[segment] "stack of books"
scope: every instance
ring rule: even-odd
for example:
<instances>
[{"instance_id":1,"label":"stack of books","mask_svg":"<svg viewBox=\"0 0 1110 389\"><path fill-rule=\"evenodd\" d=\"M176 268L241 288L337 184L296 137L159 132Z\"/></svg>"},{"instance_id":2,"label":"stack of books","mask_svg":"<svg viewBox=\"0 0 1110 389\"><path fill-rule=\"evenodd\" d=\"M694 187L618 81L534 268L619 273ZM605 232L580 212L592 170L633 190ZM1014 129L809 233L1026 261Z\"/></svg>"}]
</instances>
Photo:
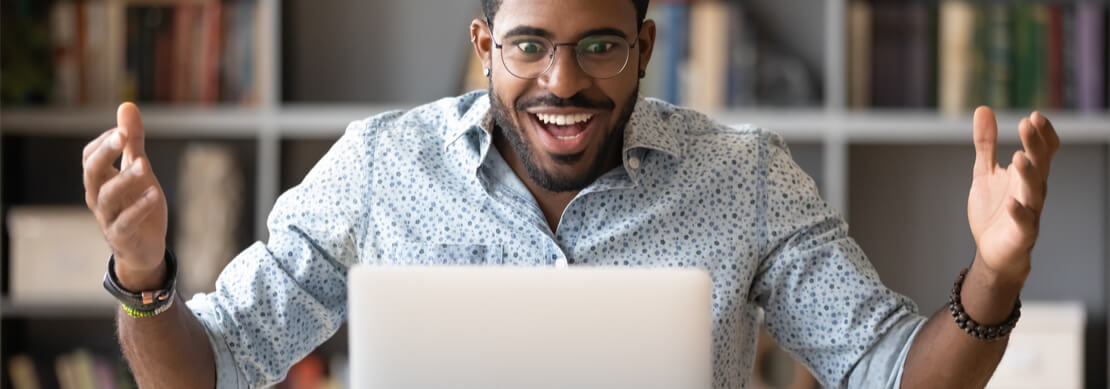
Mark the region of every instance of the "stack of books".
<instances>
[{"instance_id":1,"label":"stack of books","mask_svg":"<svg viewBox=\"0 0 1110 389\"><path fill-rule=\"evenodd\" d=\"M10 44L6 36L2 54L5 59L3 71L2 102L6 105L44 105L67 106L112 105L122 100L165 103L211 104L219 103L254 104L258 101L259 72L257 68L261 54L257 43L260 30L260 8L255 1L228 1L213 0L178 2L147 0L85 0L42 2L17 0L3 3L5 35L14 37Z\"/></svg>"},{"instance_id":2,"label":"stack of books","mask_svg":"<svg viewBox=\"0 0 1110 389\"><path fill-rule=\"evenodd\" d=\"M819 104L819 80L796 53L791 53L761 37L752 17L741 1L709 0L698 1L684 0L653 0L649 9L648 18L656 21L657 27L656 41L647 77L641 83L641 94L711 112L737 107L768 106L810 106Z\"/></svg>"},{"instance_id":3,"label":"stack of books","mask_svg":"<svg viewBox=\"0 0 1110 389\"><path fill-rule=\"evenodd\" d=\"M849 106L859 109L874 107L935 108L947 113L965 112L979 105L988 105L999 109L1100 111L1106 109L1107 77L1107 9L1104 2L1089 1L1030 3L948 1L871 1L855 0L848 5Z\"/></svg>"},{"instance_id":4,"label":"stack of books","mask_svg":"<svg viewBox=\"0 0 1110 389\"><path fill-rule=\"evenodd\" d=\"M86 349L77 349L73 351L57 355L52 362L34 359L29 354L17 354L7 360L7 370L13 389L34 389L54 387L62 389L115 389L136 388L136 384L125 362L121 358L95 354Z\"/></svg>"}]
</instances>

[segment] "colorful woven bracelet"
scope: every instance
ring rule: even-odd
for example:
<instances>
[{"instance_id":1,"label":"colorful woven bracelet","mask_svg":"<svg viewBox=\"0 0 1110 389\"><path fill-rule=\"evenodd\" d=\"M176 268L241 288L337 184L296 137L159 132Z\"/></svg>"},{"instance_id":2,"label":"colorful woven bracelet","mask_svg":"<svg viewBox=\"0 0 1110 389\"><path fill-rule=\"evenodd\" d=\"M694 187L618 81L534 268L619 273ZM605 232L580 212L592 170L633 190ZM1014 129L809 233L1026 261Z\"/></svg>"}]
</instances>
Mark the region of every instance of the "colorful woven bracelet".
<instances>
[{"instance_id":1,"label":"colorful woven bracelet","mask_svg":"<svg viewBox=\"0 0 1110 389\"><path fill-rule=\"evenodd\" d=\"M120 304L124 311L132 318L146 318L155 316L168 310L173 305L175 297L175 292L172 291L166 304L160 306L154 310L150 311L140 310L127 305L127 304L121 302Z\"/></svg>"}]
</instances>

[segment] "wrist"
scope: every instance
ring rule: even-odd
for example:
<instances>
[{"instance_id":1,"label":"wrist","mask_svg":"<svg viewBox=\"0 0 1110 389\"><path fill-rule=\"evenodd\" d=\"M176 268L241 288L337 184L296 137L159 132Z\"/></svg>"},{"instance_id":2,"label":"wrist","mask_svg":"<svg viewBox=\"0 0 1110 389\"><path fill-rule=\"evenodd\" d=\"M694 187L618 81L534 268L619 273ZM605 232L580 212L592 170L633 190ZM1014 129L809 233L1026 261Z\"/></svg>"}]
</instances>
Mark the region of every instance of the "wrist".
<instances>
[{"instance_id":1,"label":"wrist","mask_svg":"<svg viewBox=\"0 0 1110 389\"><path fill-rule=\"evenodd\" d=\"M990 269L977 254L965 280L960 294L965 311L979 322L991 325L1001 323L1007 319L1017 301L1024 283L1024 277L1016 277L1004 275Z\"/></svg>"},{"instance_id":2,"label":"wrist","mask_svg":"<svg viewBox=\"0 0 1110 389\"><path fill-rule=\"evenodd\" d=\"M159 260L154 267L139 267L129 266L123 261L115 261L113 269L121 287L129 291L138 292L153 290L162 288L166 281L167 271L165 260Z\"/></svg>"}]
</instances>

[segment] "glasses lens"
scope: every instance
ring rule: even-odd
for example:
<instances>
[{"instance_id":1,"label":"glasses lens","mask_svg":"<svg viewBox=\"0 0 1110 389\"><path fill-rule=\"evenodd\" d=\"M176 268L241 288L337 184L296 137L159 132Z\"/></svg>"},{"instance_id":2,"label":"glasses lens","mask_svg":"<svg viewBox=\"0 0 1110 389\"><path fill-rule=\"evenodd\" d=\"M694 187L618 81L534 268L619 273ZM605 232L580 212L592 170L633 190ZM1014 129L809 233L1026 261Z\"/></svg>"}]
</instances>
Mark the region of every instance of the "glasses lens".
<instances>
[{"instance_id":1,"label":"glasses lens","mask_svg":"<svg viewBox=\"0 0 1110 389\"><path fill-rule=\"evenodd\" d=\"M575 49L579 64L586 73L596 78L608 78L613 77L621 73L627 63L629 52L629 44L622 38L615 36L602 35L587 37L579 41Z\"/></svg>"},{"instance_id":2,"label":"glasses lens","mask_svg":"<svg viewBox=\"0 0 1110 389\"><path fill-rule=\"evenodd\" d=\"M545 71L551 62L552 43L543 37L533 36L515 36L504 42L502 50L502 58L505 66L514 75L524 78L535 78Z\"/></svg>"}]
</instances>

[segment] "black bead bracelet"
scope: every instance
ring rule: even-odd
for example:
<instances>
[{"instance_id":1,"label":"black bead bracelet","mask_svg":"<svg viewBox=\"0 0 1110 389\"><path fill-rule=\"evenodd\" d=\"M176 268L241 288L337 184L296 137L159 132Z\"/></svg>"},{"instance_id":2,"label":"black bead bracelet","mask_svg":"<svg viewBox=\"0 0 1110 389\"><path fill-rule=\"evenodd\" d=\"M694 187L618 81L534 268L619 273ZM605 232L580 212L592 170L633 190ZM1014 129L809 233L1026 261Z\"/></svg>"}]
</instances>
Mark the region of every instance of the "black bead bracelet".
<instances>
[{"instance_id":1,"label":"black bead bracelet","mask_svg":"<svg viewBox=\"0 0 1110 389\"><path fill-rule=\"evenodd\" d=\"M1014 307L1008 318L1001 324L990 326L984 325L971 318L964 310L961 299L961 295L962 285L968 272L968 268L963 268L955 282L950 296L948 305L957 325L968 334L979 339L990 341L1007 337L1012 331L1020 317L1020 312L1021 304L1020 297L1016 302Z\"/></svg>"}]
</instances>

